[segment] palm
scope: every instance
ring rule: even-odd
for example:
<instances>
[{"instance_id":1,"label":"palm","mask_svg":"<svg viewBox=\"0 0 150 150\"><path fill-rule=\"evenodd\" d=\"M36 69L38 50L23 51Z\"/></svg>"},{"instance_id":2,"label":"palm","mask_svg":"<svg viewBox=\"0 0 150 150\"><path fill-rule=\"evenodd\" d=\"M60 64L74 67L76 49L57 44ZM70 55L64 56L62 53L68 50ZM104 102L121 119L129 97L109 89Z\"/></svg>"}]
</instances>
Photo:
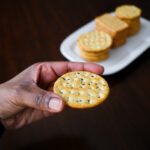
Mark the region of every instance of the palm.
<instances>
[{"instance_id":1,"label":"palm","mask_svg":"<svg viewBox=\"0 0 150 150\"><path fill-rule=\"evenodd\" d=\"M4 124L6 128L18 128L28 124L30 124L30 123L43 118L46 117L50 116L51 114L50 112L46 111L42 111L30 108L26 108L28 109L25 109L14 116L5 120L3 120L3 124Z\"/></svg>"},{"instance_id":2,"label":"palm","mask_svg":"<svg viewBox=\"0 0 150 150\"><path fill-rule=\"evenodd\" d=\"M21 107L19 112L20 113L18 113L15 115L7 119L3 120L3 124L4 124L6 128L18 128L31 123L38 120L42 119L42 118L50 116L52 113L48 111L36 110L38 109L31 108L27 108L23 109ZM51 91L52 93L53 89L53 83L50 87L49 85L48 91Z\"/></svg>"}]
</instances>

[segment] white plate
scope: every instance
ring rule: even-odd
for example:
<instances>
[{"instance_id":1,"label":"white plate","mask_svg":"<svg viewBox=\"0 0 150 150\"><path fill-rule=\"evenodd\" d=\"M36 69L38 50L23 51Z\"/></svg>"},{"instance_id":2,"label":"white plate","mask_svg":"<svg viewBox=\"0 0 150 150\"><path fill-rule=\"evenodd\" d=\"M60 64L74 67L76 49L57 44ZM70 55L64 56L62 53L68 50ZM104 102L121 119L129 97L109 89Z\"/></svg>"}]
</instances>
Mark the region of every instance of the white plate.
<instances>
[{"instance_id":1,"label":"white plate","mask_svg":"<svg viewBox=\"0 0 150 150\"><path fill-rule=\"evenodd\" d=\"M110 75L118 72L125 68L127 66L143 53L143 52L147 50L150 45L150 21L147 20L141 17L141 28L140 30L136 35L129 38L127 40L126 44L117 48L110 50L110 54L109 58L101 62L96 63L102 65L103 65L105 69L103 75ZM93 30L95 26L95 21L92 21L87 24L83 26L74 32L66 38L64 40L61 44L60 49L61 52L64 57L73 62L87 62L80 57L78 48L76 43L79 36L82 34Z\"/></svg>"}]
</instances>

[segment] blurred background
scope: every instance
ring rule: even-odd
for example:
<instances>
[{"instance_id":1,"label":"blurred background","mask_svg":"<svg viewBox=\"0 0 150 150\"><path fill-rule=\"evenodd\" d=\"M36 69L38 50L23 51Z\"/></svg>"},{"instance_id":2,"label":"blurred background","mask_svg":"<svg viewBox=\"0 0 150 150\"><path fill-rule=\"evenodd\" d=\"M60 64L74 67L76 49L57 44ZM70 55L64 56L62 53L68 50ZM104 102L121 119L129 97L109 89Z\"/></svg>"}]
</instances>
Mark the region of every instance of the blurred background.
<instances>
[{"instance_id":1,"label":"blurred background","mask_svg":"<svg viewBox=\"0 0 150 150\"><path fill-rule=\"evenodd\" d=\"M67 108L61 113L16 130L12 131L6 131L0 139L0 150L34 150L32 149L45 150L49 149L76 150L146 150L150 149L149 137L150 131L150 94L149 90L150 78L150 52L148 49L145 53L128 67L119 73L114 75L105 77L110 84L111 92L109 98L101 105L94 108L83 110L79 110ZM67 60L60 54L59 47L65 37L100 14L113 11L118 6L122 4L133 4L141 8L143 12L142 16L150 20L150 0L90 0L0 0L0 81L1 83L8 80L32 64L41 61L60 61Z\"/></svg>"}]
</instances>

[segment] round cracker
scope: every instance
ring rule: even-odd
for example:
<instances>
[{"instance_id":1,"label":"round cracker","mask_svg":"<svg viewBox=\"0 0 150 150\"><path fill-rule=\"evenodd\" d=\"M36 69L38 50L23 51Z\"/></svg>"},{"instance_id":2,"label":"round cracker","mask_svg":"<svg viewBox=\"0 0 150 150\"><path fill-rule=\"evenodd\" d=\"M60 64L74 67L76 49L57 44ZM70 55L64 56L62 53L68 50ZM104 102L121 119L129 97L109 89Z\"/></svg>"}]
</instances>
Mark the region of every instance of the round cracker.
<instances>
[{"instance_id":1,"label":"round cracker","mask_svg":"<svg viewBox=\"0 0 150 150\"><path fill-rule=\"evenodd\" d=\"M81 57L85 60L91 62L99 62L103 61L109 57L109 54L101 56L95 57L90 56L86 56L81 54Z\"/></svg>"},{"instance_id":2,"label":"round cracker","mask_svg":"<svg viewBox=\"0 0 150 150\"><path fill-rule=\"evenodd\" d=\"M74 72L70 72L65 74L59 78L57 80L54 85L54 92L63 98L67 105L73 108L86 108L93 107L101 103L106 99L109 94L109 87L107 82L105 79L98 75L90 72L84 71L76 71Z\"/></svg>"},{"instance_id":3,"label":"round cracker","mask_svg":"<svg viewBox=\"0 0 150 150\"><path fill-rule=\"evenodd\" d=\"M115 12L117 16L118 17L124 19L133 19L141 16L141 9L133 5L123 5L118 7L117 7L115 11Z\"/></svg>"},{"instance_id":4,"label":"round cracker","mask_svg":"<svg viewBox=\"0 0 150 150\"><path fill-rule=\"evenodd\" d=\"M89 32L84 34L79 37L78 41L78 45L80 45L85 51L96 52L102 51L106 50L110 48L112 44L112 40L111 36L107 33L102 31L91 31L93 32Z\"/></svg>"},{"instance_id":5,"label":"round cracker","mask_svg":"<svg viewBox=\"0 0 150 150\"><path fill-rule=\"evenodd\" d=\"M94 57L102 57L106 55L109 55L109 50L105 51L103 51L100 53L89 53L85 51L81 50L80 49L80 54L87 56L91 57L89 56Z\"/></svg>"}]
</instances>

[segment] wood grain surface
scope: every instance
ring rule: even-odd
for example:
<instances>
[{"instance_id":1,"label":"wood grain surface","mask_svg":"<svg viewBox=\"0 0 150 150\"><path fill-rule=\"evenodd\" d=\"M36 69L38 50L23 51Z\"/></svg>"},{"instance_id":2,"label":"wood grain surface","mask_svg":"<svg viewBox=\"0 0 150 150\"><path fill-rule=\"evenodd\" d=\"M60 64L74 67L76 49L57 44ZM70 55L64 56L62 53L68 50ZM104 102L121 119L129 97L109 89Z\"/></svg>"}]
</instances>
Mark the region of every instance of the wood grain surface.
<instances>
[{"instance_id":1,"label":"wood grain surface","mask_svg":"<svg viewBox=\"0 0 150 150\"><path fill-rule=\"evenodd\" d=\"M55 150L59 149L64 150L149 150L150 148L150 86L150 53L149 49L126 69L114 75L105 77L105 79L109 82L111 91L109 98L101 105L94 108L83 110L79 110L67 108L61 113L16 130L12 131L5 131L0 140L0 150ZM142 16L150 20L150 0L91 0L1 0L0 3L0 81L1 83L8 80L20 72L27 67L36 62L43 61L61 61L66 59L60 54L59 47L63 39L71 33L97 16L105 12L113 11L116 7L122 4L134 4L140 7L143 11Z\"/></svg>"}]
</instances>

